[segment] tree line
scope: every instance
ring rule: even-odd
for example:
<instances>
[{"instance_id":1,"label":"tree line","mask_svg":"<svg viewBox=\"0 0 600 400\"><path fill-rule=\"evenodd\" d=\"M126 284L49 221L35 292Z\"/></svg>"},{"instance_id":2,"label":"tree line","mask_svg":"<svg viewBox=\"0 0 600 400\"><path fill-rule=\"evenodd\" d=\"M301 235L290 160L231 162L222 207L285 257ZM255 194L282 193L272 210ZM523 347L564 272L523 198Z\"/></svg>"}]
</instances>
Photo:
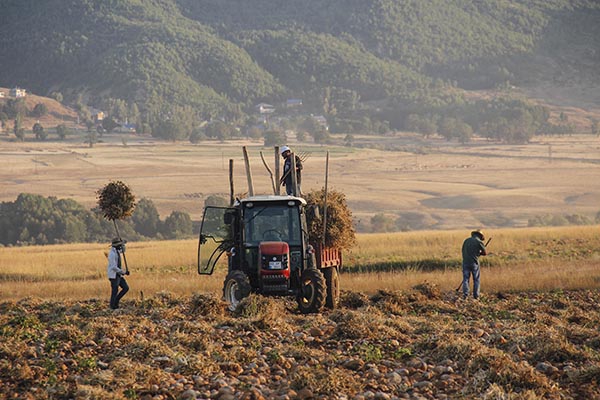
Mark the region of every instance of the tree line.
<instances>
[{"instance_id":1,"label":"tree line","mask_svg":"<svg viewBox=\"0 0 600 400\"><path fill-rule=\"evenodd\" d=\"M73 199L59 199L53 196L47 197L34 194L22 193L12 202L0 202L0 245L38 245L83 242L107 242L115 235L113 223L103 218L98 209L87 209ZM193 223L188 213L180 211L173 211L162 221L156 207L151 199L141 198L131 217L117 222L121 235L129 240L170 239L190 238L193 233Z\"/></svg>"}]
</instances>

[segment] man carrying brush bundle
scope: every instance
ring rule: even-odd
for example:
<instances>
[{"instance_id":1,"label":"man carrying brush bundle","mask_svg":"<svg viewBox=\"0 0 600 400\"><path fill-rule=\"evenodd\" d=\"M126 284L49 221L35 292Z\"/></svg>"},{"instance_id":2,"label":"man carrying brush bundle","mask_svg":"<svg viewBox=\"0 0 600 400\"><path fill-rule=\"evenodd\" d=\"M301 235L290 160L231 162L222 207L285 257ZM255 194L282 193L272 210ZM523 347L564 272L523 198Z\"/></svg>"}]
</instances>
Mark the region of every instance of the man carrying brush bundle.
<instances>
[{"instance_id":1,"label":"man carrying brush bundle","mask_svg":"<svg viewBox=\"0 0 600 400\"><path fill-rule=\"evenodd\" d=\"M483 234L480 230L471 231L471 236L464 241L462 247L462 256L463 260L462 265L463 279L462 284L463 298L468 298L469 292L469 286L470 276L473 275L473 298L478 299L480 295L480 273L479 256L483 255L487 255L486 249L485 238Z\"/></svg>"},{"instance_id":2,"label":"man carrying brush bundle","mask_svg":"<svg viewBox=\"0 0 600 400\"><path fill-rule=\"evenodd\" d=\"M125 243L128 241L118 238L112 239L111 249L108 255L108 268L107 266L108 277L111 284L111 288L110 309L118 309L120 299L130 290L124 276L129 274L129 270L122 270L121 254L125 254ZM119 292L119 287L122 290Z\"/></svg>"}]
</instances>

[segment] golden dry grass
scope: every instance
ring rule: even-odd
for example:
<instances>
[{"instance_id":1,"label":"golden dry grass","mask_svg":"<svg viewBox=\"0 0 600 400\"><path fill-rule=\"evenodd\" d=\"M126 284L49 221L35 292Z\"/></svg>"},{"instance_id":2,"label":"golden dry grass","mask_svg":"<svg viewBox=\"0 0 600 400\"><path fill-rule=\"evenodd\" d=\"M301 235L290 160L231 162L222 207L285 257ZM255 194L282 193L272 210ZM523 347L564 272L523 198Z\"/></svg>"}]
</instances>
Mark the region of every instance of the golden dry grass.
<instances>
[{"instance_id":1,"label":"golden dry grass","mask_svg":"<svg viewBox=\"0 0 600 400\"><path fill-rule=\"evenodd\" d=\"M492 254L482 260L482 291L487 293L508 291L600 288L600 237L597 226L586 227L505 229L486 232L494 238L488 247ZM451 291L460 284L460 245L469 232L460 230L357 235L358 245L350 252L345 253L345 272L341 277L343 289L373 293L379 290L407 290L426 281L437 286L444 291ZM91 244L64 245L2 248L0 260L0 299L17 300L29 296L53 299L81 299L107 297L109 284L106 279L106 262L107 245ZM132 290L129 296L140 297L142 291L146 297L162 291L188 296L200 292L220 294L226 266L222 261L212 276L199 276L196 271L197 245L196 240L128 243L127 260L132 274L128 279ZM381 264L396 271L382 272L376 267ZM371 271L367 273L351 272L361 268ZM428 264L440 269L429 271Z\"/></svg>"}]
</instances>

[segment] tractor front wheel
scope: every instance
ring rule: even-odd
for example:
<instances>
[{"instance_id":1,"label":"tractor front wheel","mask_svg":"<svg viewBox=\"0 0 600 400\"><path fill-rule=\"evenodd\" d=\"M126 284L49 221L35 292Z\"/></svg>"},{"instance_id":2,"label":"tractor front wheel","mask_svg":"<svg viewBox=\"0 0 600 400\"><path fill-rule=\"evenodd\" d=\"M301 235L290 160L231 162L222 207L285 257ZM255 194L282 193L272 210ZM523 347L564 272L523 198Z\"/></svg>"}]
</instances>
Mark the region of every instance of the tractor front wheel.
<instances>
[{"instance_id":1,"label":"tractor front wheel","mask_svg":"<svg viewBox=\"0 0 600 400\"><path fill-rule=\"evenodd\" d=\"M223 295L230 311L235 311L241 300L249 295L251 290L251 287L248 276L243 272L238 270L231 270L227 275L224 282Z\"/></svg>"},{"instance_id":2,"label":"tractor front wheel","mask_svg":"<svg viewBox=\"0 0 600 400\"><path fill-rule=\"evenodd\" d=\"M306 269L301 276L301 286L297 298L298 306L300 311L305 314L319 312L325 303L326 297L326 285L325 278L320 270L314 269Z\"/></svg>"},{"instance_id":3,"label":"tractor front wheel","mask_svg":"<svg viewBox=\"0 0 600 400\"><path fill-rule=\"evenodd\" d=\"M323 270L324 275L327 287L326 307L332 309L336 309L339 303L340 293L339 274L336 267L330 267Z\"/></svg>"}]
</instances>

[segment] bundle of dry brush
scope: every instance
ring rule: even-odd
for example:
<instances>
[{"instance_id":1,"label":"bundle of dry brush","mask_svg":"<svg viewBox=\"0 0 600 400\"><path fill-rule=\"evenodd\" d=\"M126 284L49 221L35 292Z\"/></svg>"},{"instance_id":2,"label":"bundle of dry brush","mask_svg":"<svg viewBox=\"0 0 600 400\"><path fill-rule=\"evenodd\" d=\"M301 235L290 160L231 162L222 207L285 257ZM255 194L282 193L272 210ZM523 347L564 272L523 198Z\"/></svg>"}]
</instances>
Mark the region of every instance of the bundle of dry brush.
<instances>
[{"instance_id":1,"label":"bundle of dry brush","mask_svg":"<svg viewBox=\"0 0 600 400\"><path fill-rule=\"evenodd\" d=\"M120 220L125 218L131 216L136 206L135 197L128 186L123 181L111 181L105 186L97 191L98 205L103 214L104 217L111 221Z\"/></svg>"},{"instance_id":2,"label":"bundle of dry brush","mask_svg":"<svg viewBox=\"0 0 600 400\"><path fill-rule=\"evenodd\" d=\"M327 194L327 206L325 246L343 249L348 249L355 245L356 241L352 218L352 214L347 204L345 195L341 192L333 190L329 190ZM318 214L307 212L307 219L310 241L314 244L319 244L323 243L323 224L325 197L325 189L314 190L304 196L308 206L316 206L319 210Z\"/></svg>"}]
</instances>

